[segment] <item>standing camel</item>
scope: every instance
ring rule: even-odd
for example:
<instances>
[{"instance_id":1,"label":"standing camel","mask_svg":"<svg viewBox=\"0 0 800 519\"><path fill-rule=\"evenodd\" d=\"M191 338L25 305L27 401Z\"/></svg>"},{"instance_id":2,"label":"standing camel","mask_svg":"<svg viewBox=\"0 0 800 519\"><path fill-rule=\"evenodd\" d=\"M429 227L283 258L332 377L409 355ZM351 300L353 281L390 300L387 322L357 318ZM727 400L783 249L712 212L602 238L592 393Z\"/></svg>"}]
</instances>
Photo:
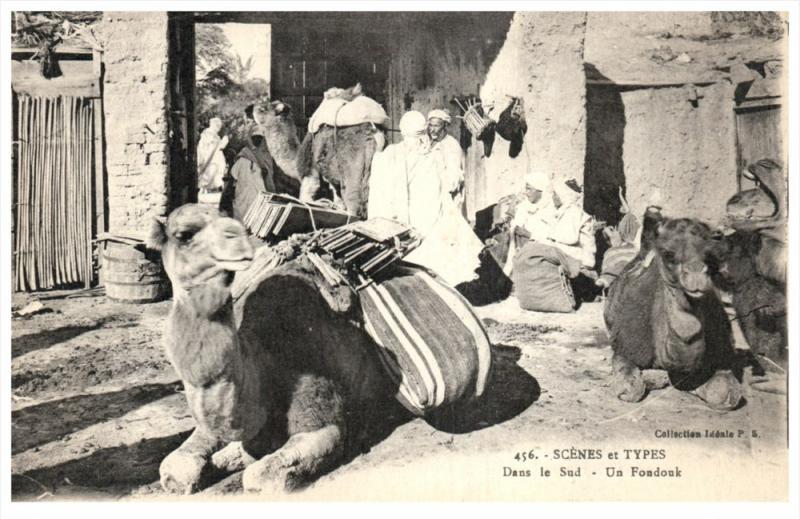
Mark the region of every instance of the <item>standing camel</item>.
<instances>
[{"instance_id":1,"label":"standing camel","mask_svg":"<svg viewBox=\"0 0 800 519\"><path fill-rule=\"evenodd\" d=\"M366 217L369 176L372 158L376 152L381 150L385 141L384 134L377 125L368 122L346 126L335 127L324 124L314 133L308 132L301 144L298 135L298 131L289 105L279 100L275 100L254 109L254 118L265 129L265 138L270 152L281 171L301 183L299 195L301 200L308 202L322 195L328 195L354 216ZM358 96L361 92L348 89L343 95Z\"/></svg>"}]
</instances>

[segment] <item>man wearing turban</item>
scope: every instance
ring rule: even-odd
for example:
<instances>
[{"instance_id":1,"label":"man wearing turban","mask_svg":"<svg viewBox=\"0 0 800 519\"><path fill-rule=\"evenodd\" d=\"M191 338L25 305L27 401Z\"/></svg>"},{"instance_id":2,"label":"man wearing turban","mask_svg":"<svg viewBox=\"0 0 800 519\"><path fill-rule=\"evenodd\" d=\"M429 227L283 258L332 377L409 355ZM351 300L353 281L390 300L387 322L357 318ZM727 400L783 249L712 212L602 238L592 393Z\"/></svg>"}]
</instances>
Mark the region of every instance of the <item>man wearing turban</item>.
<instances>
[{"instance_id":1,"label":"man wearing turban","mask_svg":"<svg viewBox=\"0 0 800 519\"><path fill-rule=\"evenodd\" d=\"M531 229L530 240L521 245L513 260L513 280L518 300L522 309L549 312L572 312L576 307L576 301L569 280L576 278L585 269L593 269L595 262L594 222L591 216L584 212L582 205L582 190L575 180L553 182L551 198L552 202L537 210L532 222L526 222L525 227Z\"/></svg>"},{"instance_id":2,"label":"man wearing turban","mask_svg":"<svg viewBox=\"0 0 800 519\"><path fill-rule=\"evenodd\" d=\"M518 248L518 239L522 241L532 240L543 242L547 240L548 230L553 209L549 197L545 197L545 192L549 191L550 181L547 175L539 171L532 171L525 176L525 193L523 198L516 206L510 223L511 239L506 263L503 271L509 276L513 266L513 258Z\"/></svg>"},{"instance_id":3,"label":"man wearing turban","mask_svg":"<svg viewBox=\"0 0 800 519\"><path fill-rule=\"evenodd\" d=\"M464 155L459 143L455 138L448 134L447 129L451 122L451 117L447 111L440 109L434 109L428 113L427 122L428 126L427 130L431 141L431 151L441 154L444 167L440 172L443 191L452 198L458 210L463 213L464 193Z\"/></svg>"},{"instance_id":4,"label":"man wearing turban","mask_svg":"<svg viewBox=\"0 0 800 519\"><path fill-rule=\"evenodd\" d=\"M200 179L199 184L202 192L218 191L223 185L223 177L227 171L227 166L223 152L228 142L228 136L220 138L219 133L222 128L222 120L214 116L209 122L209 127L202 131L197 148L197 158L199 169L199 175Z\"/></svg>"},{"instance_id":5,"label":"man wearing turban","mask_svg":"<svg viewBox=\"0 0 800 519\"><path fill-rule=\"evenodd\" d=\"M593 269L595 265L595 257L596 247L594 235L594 223L592 217L583 210L582 203L583 199L582 188L572 179L565 182L559 181L554 183L552 197L554 209L552 215L546 243L557 248L579 263L579 268Z\"/></svg>"},{"instance_id":6,"label":"man wearing turban","mask_svg":"<svg viewBox=\"0 0 800 519\"><path fill-rule=\"evenodd\" d=\"M229 172L224 178L224 187L220 200L219 209L226 214L238 220L242 221L250 206L260 193L277 192L275 184L275 169L274 162L267 148L262 128L258 125L253 125L250 129L246 144L240 151L234 164Z\"/></svg>"},{"instance_id":7,"label":"man wearing turban","mask_svg":"<svg viewBox=\"0 0 800 519\"><path fill-rule=\"evenodd\" d=\"M432 270L452 286L471 281L477 277L475 271L480 265L479 255L484 247L449 197L444 198L440 172L443 167L441 154L432 152L427 131L427 120L421 112L409 111L401 119L399 125L403 141L389 146L373 158L369 189L368 218L382 217L396 220L414 228L422 239L421 245L406 257L407 261L419 264Z\"/></svg>"}]
</instances>

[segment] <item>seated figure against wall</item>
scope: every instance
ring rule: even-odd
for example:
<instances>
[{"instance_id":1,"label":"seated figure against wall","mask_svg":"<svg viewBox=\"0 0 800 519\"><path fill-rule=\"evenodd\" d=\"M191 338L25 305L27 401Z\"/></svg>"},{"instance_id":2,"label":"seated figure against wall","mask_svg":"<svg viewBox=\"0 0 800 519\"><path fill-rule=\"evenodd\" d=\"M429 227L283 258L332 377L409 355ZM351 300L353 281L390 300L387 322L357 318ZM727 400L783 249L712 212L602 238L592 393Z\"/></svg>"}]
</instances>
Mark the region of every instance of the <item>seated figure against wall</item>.
<instances>
[{"instance_id":1,"label":"seated figure against wall","mask_svg":"<svg viewBox=\"0 0 800 519\"><path fill-rule=\"evenodd\" d=\"M527 241L517 244L518 249L513 256L511 268L516 295L523 309L547 312L573 312L577 305L571 283L581 274L594 268L595 262L594 219L582 209L582 190L575 180L554 182L549 200L533 212L524 209L515 216L521 224L514 227L514 235L526 237Z\"/></svg>"},{"instance_id":2,"label":"seated figure against wall","mask_svg":"<svg viewBox=\"0 0 800 519\"><path fill-rule=\"evenodd\" d=\"M547 176L540 172L532 172L525 176L525 193L515 205L513 211L513 215L507 215L510 219L509 228L511 236L504 272L509 276L513 268L513 259L520 246L531 240L538 241L547 241L547 227L548 213L552 212L552 195L547 192L550 184Z\"/></svg>"},{"instance_id":3,"label":"seated figure against wall","mask_svg":"<svg viewBox=\"0 0 800 519\"><path fill-rule=\"evenodd\" d=\"M616 227L606 227L603 231L603 235L609 246L603 256L600 275L594 284L603 289L607 289L620 275L625 267L639 252L641 226L636 216L632 214L620 188L619 193L622 217ZM650 206L656 208L658 206Z\"/></svg>"}]
</instances>

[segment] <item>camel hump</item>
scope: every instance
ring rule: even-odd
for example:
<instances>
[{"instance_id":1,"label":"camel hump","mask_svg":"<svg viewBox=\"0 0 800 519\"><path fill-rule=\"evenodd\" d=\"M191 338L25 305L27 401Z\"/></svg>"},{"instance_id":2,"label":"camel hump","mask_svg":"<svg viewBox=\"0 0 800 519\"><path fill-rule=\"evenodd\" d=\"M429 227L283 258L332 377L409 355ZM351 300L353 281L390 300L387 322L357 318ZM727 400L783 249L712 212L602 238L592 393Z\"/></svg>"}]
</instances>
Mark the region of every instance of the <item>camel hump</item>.
<instances>
[{"instance_id":1,"label":"camel hump","mask_svg":"<svg viewBox=\"0 0 800 519\"><path fill-rule=\"evenodd\" d=\"M657 265L652 260L645 263L644 258L634 260L611 286L604 311L604 319L609 332L613 351L628 359L639 367L646 368L651 366L655 359L653 324L653 310L656 291L662 288Z\"/></svg>"}]
</instances>

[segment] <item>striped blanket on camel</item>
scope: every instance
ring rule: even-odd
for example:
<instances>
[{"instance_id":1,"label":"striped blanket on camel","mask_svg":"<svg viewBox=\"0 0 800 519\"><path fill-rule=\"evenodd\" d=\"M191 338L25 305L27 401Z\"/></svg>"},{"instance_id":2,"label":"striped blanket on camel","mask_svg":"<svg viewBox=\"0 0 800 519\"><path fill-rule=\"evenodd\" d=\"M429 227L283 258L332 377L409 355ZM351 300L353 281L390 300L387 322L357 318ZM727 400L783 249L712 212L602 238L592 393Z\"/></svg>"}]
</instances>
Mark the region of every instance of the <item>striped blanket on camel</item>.
<instances>
[{"instance_id":1,"label":"striped blanket on camel","mask_svg":"<svg viewBox=\"0 0 800 519\"><path fill-rule=\"evenodd\" d=\"M396 397L409 411L420 416L434 409L479 397L484 391L490 370L491 354L490 343L482 324L467 301L457 292L423 269L404 264L393 269L392 275L359 291L366 330L378 344L380 356L389 375L399 387Z\"/></svg>"}]
</instances>

